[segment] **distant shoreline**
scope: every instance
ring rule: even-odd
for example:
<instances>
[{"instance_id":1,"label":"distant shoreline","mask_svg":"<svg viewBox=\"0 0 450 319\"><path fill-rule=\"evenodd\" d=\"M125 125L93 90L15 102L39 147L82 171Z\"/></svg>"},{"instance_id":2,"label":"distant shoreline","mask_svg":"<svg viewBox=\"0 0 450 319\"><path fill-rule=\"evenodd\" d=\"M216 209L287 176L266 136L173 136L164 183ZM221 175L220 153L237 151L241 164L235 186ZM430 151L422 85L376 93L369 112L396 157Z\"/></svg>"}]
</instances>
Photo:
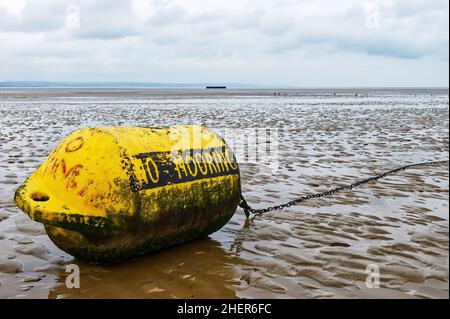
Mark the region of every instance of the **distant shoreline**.
<instances>
[{"instance_id":1,"label":"distant shoreline","mask_svg":"<svg viewBox=\"0 0 450 319\"><path fill-rule=\"evenodd\" d=\"M381 90L449 90L449 87L379 87L373 86L349 87L303 87L267 85L239 83L223 83L219 82L207 83L176 83L154 82L83 82L47 81L0 81L0 90L3 89L82 89L86 90L91 89L115 89L124 90L122 89L135 90L204 90L208 87L221 87L226 87L226 90L303 90L305 91L316 90Z\"/></svg>"},{"instance_id":2,"label":"distant shoreline","mask_svg":"<svg viewBox=\"0 0 450 319\"><path fill-rule=\"evenodd\" d=\"M162 88L147 88L143 89L139 88L20 88L16 87L12 88L0 87L0 102L10 103L11 102L30 102L34 103L45 102L60 102L67 101L72 102L92 101L90 100L110 102L126 101L129 103L138 103L151 100L164 99L222 99L245 98L272 98L276 99L281 98L326 98L330 99L337 98L351 98L358 99L372 97L379 97L396 95L401 96L428 95L443 96L443 98L448 98L449 88L326 88L308 89L272 88L250 89L212 89L198 88L192 89L178 88L174 89Z\"/></svg>"},{"instance_id":3,"label":"distant shoreline","mask_svg":"<svg viewBox=\"0 0 450 319\"><path fill-rule=\"evenodd\" d=\"M127 89L131 88L140 89L204 89L208 86L215 86L219 87L226 86L230 88L256 88L259 86L241 83L206 83L186 83L152 82L82 82L50 81L0 81L0 88L82 88L86 89L91 88L103 88L101 89L110 88Z\"/></svg>"}]
</instances>

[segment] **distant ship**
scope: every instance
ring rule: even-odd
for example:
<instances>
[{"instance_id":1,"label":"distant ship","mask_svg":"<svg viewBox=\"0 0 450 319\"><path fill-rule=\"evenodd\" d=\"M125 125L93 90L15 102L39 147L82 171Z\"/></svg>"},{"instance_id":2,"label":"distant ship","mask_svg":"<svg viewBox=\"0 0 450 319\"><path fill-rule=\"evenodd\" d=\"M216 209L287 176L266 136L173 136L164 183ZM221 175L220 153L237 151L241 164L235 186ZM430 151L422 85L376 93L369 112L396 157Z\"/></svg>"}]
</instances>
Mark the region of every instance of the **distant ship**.
<instances>
[{"instance_id":1,"label":"distant ship","mask_svg":"<svg viewBox=\"0 0 450 319\"><path fill-rule=\"evenodd\" d=\"M226 86L206 86L206 89L226 89Z\"/></svg>"}]
</instances>

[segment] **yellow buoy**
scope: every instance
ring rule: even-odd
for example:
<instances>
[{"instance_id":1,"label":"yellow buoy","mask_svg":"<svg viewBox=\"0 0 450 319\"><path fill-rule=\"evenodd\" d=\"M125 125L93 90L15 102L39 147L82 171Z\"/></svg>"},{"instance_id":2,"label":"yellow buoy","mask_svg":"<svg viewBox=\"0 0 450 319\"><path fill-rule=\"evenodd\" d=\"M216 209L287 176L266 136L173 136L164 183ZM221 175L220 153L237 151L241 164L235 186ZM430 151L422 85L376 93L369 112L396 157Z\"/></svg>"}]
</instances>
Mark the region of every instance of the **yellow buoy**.
<instances>
[{"instance_id":1,"label":"yellow buoy","mask_svg":"<svg viewBox=\"0 0 450 319\"><path fill-rule=\"evenodd\" d=\"M15 203L34 220L44 224L49 236L58 247L75 256L96 263L114 262L183 242L211 233L221 228L233 215L238 205L240 193L240 182L239 167L233 154L221 137L208 128L193 125L164 128L116 127L87 128L78 130L69 135L55 147L46 160L16 191Z\"/></svg>"}]
</instances>

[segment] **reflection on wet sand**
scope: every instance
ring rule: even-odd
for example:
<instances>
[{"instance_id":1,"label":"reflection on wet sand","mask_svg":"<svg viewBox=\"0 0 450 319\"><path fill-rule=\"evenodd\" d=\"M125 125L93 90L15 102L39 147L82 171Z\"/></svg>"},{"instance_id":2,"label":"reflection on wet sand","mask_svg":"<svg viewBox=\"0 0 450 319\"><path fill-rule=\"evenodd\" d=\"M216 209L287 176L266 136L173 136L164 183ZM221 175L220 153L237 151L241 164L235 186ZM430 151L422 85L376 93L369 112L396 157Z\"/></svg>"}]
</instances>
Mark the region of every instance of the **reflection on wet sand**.
<instances>
[{"instance_id":1,"label":"reflection on wet sand","mask_svg":"<svg viewBox=\"0 0 450 319\"><path fill-rule=\"evenodd\" d=\"M354 190L337 194L331 197L312 200L255 218L247 228L243 211L239 209L228 224L209 237L110 267L98 267L80 263L57 248L49 239L42 226L29 220L12 202L14 191L39 164L60 139L74 129L86 126L119 125L161 126L195 123L217 128L279 127L279 170L271 171L259 163L240 164L243 191L249 203L258 208L289 201L305 193L314 193L352 182L407 163L448 159L448 92L374 92L356 98L353 93L330 96L320 92L315 95L290 94L273 97L255 92L251 95L205 96L198 98L187 93L153 97L147 92L134 102L130 93L126 102L109 91L108 97L70 94L54 92L50 98L38 92L31 94L15 91L0 101L0 298L74 298L78 297L199 298L220 297L235 298L448 298L449 172L446 166L415 168ZM81 289L65 288L65 265L78 262L81 272ZM368 265L376 265L380 271L380 288L372 289L366 285Z\"/></svg>"},{"instance_id":2,"label":"reflection on wet sand","mask_svg":"<svg viewBox=\"0 0 450 319\"><path fill-rule=\"evenodd\" d=\"M80 289L67 289L65 283L66 274L61 272L58 287L50 291L49 298L55 298L67 297L72 298L115 298L119 297L136 298L237 298L233 288L234 276L233 265L240 264L239 258L228 253L215 241L208 238L203 238L193 242L167 249L120 264L111 266L95 266L83 263L77 263L80 268Z\"/></svg>"}]
</instances>

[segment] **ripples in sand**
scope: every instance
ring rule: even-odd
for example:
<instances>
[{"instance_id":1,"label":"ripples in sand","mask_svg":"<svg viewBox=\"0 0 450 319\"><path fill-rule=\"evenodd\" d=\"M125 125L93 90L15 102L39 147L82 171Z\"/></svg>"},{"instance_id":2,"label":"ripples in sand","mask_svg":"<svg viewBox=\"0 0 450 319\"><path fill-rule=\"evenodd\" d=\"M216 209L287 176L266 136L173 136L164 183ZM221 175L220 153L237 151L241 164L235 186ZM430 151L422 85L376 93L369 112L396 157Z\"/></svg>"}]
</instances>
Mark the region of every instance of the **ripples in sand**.
<instances>
[{"instance_id":1,"label":"ripples in sand","mask_svg":"<svg viewBox=\"0 0 450 319\"><path fill-rule=\"evenodd\" d=\"M448 95L402 94L369 95L364 97L340 96L261 96L160 98L122 102L108 97L105 104L96 98L65 102L62 98L30 100L26 102L0 102L0 297L77 298L110 297L165 298L258 297L293 298L368 298L377 297L400 298L448 298L448 167L428 167L410 170L352 191L339 193L332 197L312 200L297 206L255 217L249 226L244 228L244 216L240 209L226 226L212 236L110 267L98 267L81 263L81 289L67 289L64 284L66 276L65 265L74 262L73 258L56 248L47 236L42 226L29 220L12 202L14 190L34 170L61 138L70 131L83 126L122 125L160 126L195 122L218 128L280 127L279 141L280 163L278 172L269 172L257 163L241 164L243 190L249 202L257 208L291 200L304 193L321 191L357 180L406 163L448 158ZM368 264L377 264L380 270L380 289L370 289L365 286Z\"/></svg>"}]
</instances>

